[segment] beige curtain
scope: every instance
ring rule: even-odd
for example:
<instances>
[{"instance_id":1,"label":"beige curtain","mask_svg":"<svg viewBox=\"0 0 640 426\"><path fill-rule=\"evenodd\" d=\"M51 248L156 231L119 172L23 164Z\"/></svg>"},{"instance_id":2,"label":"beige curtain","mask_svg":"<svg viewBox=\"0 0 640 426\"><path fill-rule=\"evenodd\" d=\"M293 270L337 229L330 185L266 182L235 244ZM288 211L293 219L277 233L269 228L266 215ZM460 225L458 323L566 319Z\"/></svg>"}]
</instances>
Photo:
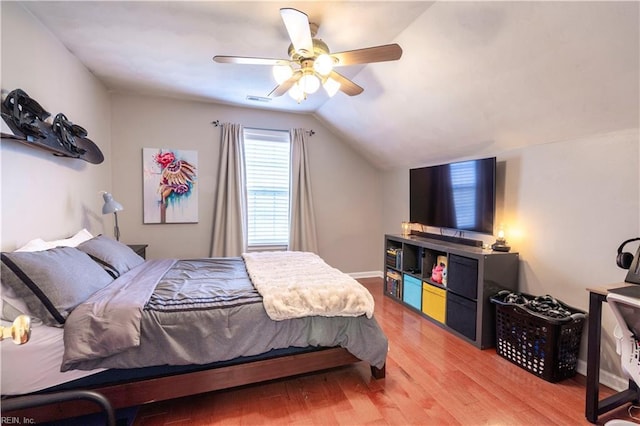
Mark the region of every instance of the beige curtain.
<instances>
[{"instance_id":1,"label":"beige curtain","mask_svg":"<svg viewBox=\"0 0 640 426\"><path fill-rule=\"evenodd\" d=\"M214 210L213 231L211 239L210 257L221 257L240 256L246 249L246 188L244 179L243 128L240 124L223 123L222 132L216 196Z\"/></svg>"},{"instance_id":2,"label":"beige curtain","mask_svg":"<svg viewBox=\"0 0 640 426\"><path fill-rule=\"evenodd\" d=\"M311 188L310 172L307 157L307 150L308 138L307 131L303 129L290 129L291 141L291 175L290 210L290 225L289 250L296 251L306 251L318 253L317 238Z\"/></svg>"}]
</instances>

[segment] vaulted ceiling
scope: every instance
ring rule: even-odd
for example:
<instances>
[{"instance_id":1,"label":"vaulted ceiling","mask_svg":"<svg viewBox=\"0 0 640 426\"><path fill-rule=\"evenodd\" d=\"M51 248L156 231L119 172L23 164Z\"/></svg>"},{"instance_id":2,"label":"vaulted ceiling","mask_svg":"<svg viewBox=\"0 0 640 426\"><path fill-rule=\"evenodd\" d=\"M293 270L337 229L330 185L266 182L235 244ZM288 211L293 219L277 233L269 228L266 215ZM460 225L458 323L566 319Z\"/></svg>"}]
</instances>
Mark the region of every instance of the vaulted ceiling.
<instances>
[{"instance_id":1,"label":"vaulted ceiling","mask_svg":"<svg viewBox=\"0 0 640 426\"><path fill-rule=\"evenodd\" d=\"M490 2L312 1L306 2L130 1L28 1L23 4L111 90L193 99L243 106L313 114L379 168L432 164L457 159L493 155L516 148L639 126L640 60L640 10L638 2ZM339 71L365 89L361 95L351 97L340 93L331 98L320 92L299 104L285 95L267 102L250 100L246 97L266 97L275 85L269 66L213 63L214 54L286 59L290 41L278 10L288 6L305 12L319 27L318 36L335 52L397 42L404 49L400 61L343 67Z\"/></svg>"}]
</instances>

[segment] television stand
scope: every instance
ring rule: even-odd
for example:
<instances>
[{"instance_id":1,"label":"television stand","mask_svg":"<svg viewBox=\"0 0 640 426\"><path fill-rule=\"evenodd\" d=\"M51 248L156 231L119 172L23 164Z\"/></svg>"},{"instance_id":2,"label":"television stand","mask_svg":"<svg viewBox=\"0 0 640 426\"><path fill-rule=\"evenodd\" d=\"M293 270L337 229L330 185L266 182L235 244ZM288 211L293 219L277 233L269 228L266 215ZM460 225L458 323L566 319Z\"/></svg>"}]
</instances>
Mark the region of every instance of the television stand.
<instances>
[{"instance_id":1,"label":"television stand","mask_svg":"<svg viewBox=\"0 0 640 426\"><path fill-rule=\"evenodd\" d=\"M450 236L439 234L429 233L417 231L412 231L411 235L416 235L416 236L444 241L465 245L475 247L482 247L483 243L479 240L468 239L462 237Z\"/></svg>"},{"instance_id":2,"label":"television stand","mask_svg":"<svg viewBox=\"0 0 640 426\"><path fill-rule=\"evenodd\" d=\"M384 295L419 313L421 317L439 326L481 349L495 346L496 325L495 320L495 308L489 299L501 290L518 291L519 253L507 252L497 252L479 247L472 247L417 236L385 235L384 273L385 277Z\"/></svg>"}]
</instances>

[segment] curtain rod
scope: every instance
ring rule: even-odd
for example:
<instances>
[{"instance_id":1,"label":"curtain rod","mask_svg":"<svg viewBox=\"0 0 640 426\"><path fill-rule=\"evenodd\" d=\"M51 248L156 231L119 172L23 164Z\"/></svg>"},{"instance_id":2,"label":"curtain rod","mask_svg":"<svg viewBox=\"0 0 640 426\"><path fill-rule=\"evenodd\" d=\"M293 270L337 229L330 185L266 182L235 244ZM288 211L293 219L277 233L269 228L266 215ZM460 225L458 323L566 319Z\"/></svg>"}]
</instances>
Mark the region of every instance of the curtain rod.
<instances>
[{"instance_id":1,"label":"curtain rod","mask_svg":"<svg viewBox=\"0 0 640 426\"><path fill-rule=\"evenodd\" d=\"M252 127L246 127L254 129L258 130L275 131L285 131L287 130L279 129L264 128ZM219 127L221 124L219 120L216 120L211 122L215 127ZM313 136L316 132L312 129L310 130L306 130L306 132L310 135L308 136Z\"/></svg>"}]
</instances>

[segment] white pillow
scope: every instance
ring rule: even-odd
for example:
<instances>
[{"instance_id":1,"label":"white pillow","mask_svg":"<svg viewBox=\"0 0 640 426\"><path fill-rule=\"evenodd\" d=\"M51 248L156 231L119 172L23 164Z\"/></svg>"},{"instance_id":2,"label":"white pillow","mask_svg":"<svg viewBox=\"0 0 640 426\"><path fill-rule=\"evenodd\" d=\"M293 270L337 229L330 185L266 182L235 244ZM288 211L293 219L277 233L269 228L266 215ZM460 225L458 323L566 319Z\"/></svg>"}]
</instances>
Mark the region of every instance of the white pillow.
<instances>
[{"instance_id":1,"label":"white pillow","mask_svg":"<svg viewBox=\"0 0 640 426\"><path fill-rule=\"evenodd\" d=\"M40 238L29 241L30 242L14 251L19 252L31 252L47 250L52 248L64 246L65 247L75 247L84 242L94 237L88 230L82 229L71 237L64 239L50 241L46 241Z\"/></svg>"},{"instance_id":2,"label":"white pillow","mask_svg":"<svg viewBox=\"0 0 640 426\"><path fill-rule=\"evenodd\" d=\"M30 252L46 250L48 247L47 243L43 240L39 238L29 241L28 243L21 247L15 250L15 251L26 252Z\"/></svg>"}]
</instances>

